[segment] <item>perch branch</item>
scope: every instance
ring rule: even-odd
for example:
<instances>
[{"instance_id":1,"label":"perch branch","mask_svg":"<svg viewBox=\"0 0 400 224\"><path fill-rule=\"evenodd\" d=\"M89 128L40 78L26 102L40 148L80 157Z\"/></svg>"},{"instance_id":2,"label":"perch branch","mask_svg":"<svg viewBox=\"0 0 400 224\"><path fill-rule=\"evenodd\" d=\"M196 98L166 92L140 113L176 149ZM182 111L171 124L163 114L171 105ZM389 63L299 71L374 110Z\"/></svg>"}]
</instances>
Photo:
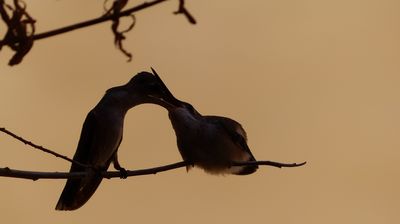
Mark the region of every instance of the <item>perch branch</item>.
<instances>
[{"instance_id":1,"label":"perch branch","mask_svg":"<svg viewBox=\"0 0 400 224\"><path fill-rule=\"evenodd\" d=\"M42 172L30 171L16 170L6 167L4 168L0 168L0 176L7 177L26 179L36 180L41 179L60 179L77 178L81 178L88 174L85 172L75 172L71 173L65 172ZM147 175L154 174L180 168L185 167L189 164L183 161L163 166L145 169L135 170L127 170L127 176L134 176ZM279 168L284 167L295 167L302 166L307 163L305 162L299 164L295 163L288 164L276 162L268 161L255 161L251 162L234 163L233 166L256 165L261 165L277 167ZM117 171L110 171L108 172L102 172L101 175L105 178L121 178L121 172Z\"/></svg>"}]
</instances>

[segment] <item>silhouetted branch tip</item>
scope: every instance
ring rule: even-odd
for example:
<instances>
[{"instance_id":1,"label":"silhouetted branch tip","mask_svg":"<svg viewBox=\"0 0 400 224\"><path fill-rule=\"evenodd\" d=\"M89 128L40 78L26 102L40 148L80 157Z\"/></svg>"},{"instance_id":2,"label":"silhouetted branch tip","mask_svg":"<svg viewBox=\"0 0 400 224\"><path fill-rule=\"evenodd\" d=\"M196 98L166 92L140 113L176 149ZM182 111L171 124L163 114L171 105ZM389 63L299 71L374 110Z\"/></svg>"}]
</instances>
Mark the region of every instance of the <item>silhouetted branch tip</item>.
<instances>
[{"instance_id":1,"label":"silhouetted branch tip","mask_svg":"<svg viewBox=\"0 0 400 224\"><path fill-rule=\"evenodd\" d=\"M176 14L181 14L185 16L192 25L193 23L193 25L197 23L195 19L187 9L186 10L185 4L185 0L179 0L179 6L178 10L173 13Z\"/></svg>"},{"instance_id":2,"label":"silhouetted branch tip","mask_svg":"<svg viewBox=\"0 0 400 224\"><path fill-rule=\"evenodd\" d=\"M237 162L233 163L233 166L253 165L262 165L271 166L279 168L288 167L299 167L304 165L307 163L306 161L301 163L283 163L271 161L252 161L248 162Z\"/></svg>"},{"instance_id":3,"label":"silhouetted branch tip","mask_svg":"<svg viewBox=\"0 0 400 224\"><path fill-rule=\"evenodd\" d=\"M3 127L1 129L0 127L0 131L14 138L23 143L41 151L52 155L78 165L84 167L91 167L87 165L74 160L67 157L49 149L45 148L42 146L36 144L17 135Z\"/></svg>"}]
</instances>

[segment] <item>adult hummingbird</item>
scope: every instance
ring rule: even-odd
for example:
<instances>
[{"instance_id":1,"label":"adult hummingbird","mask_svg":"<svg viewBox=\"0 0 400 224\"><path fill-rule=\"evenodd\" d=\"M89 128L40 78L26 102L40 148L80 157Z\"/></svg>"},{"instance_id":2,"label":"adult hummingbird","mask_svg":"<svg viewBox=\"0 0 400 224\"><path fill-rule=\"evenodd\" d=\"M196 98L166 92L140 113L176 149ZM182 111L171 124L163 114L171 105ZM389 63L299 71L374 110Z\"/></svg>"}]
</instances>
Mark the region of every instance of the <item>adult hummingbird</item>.
<instances>
[{"instance_id":1,"label":"adult hummingbird","mask_svg":"<svg viewBox=\"0 0 400 224\"><path fill-rule=\"evenodd\" d=\"M73 163L69 172L86 172L90 173L86 177L78 179L68 179L62 193L56 206L56 210L74 210L79 208L86 203L95 192L103 178L98 173L107 170L111 162L117 170L126 175L126 170L120 166L117 156L117 150L122 140L124 120L126 114L128 110L137 105L147 103L151 103L160 105L167 108L169 105L164 97L170 93L163 89L165 85L160 85L159 80L153 74L146 72L141 72L133 77L127 84L108 89L100 101L88 114L84 122L77 148L73 159L91 167L84 167Z\"/></svg>"},{"instance_id":2,"label":"adult hummingbird","mask_svg":"<svg viewBox=\"0 0 400 224\"><path fill-rule=\"evenodd\" d=\"M258 165L232 166L235 162L241 162L256 161L247 144L247 135L241 124L234 120L226 117L216 116L208 116L200 114L191 104L176 99L159 77L157 73L153 69L153 72L159 81L164 87L163 89L168 92L166 97L169 101L166 108L168 111L170 120L176 135L178 148L181 155L184 161L188 162L188 171L193 165L201 168L208 173L215 174L230 174L245 175L253 173L258 169Z\"/></svg>"}]
</instances>

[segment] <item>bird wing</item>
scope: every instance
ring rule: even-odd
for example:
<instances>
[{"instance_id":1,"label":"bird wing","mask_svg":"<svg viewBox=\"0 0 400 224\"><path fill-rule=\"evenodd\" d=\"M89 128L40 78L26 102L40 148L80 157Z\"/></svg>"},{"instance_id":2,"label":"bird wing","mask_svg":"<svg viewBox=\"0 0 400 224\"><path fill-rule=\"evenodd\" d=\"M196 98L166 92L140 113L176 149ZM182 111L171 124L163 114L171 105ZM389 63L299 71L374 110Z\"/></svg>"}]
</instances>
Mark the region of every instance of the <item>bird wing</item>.
<instances>
[{"instance_id":1,"label":"bird wing","mask_svg":"<svg viewBox=\"0 0 400 224\"><path fill-rule=\"evenodd\" d=\"M256 161L256 160L247 144L247 135L241 124L240 124L234 120L226 117L212 116L206 116L208 119L218 123L222 126L225 131L235 144L239 145L239 148L246 152L250 157L248 161ZM258 165L246 165L248 166L243 166L241 170L237 172L233 173L235 174L240 175L247 175L253 173L258 169Z\"/></svg>"},{"instance_id":2,"label":"bird wing","mask_svg":"<svg viewBox=\"0 0 400 224\"><path fill-rule=\"evenodd\" d=\"M241 149L248 153L253 157L254 157L251 152L247 144L247 135L241 124L232 119L226 117L214 116L205 116L209 119L216 123L219 123L223 128L228 135L233 141L234 142L239 145Z\"/></svg>"},{"instance_id":3,"label":"bird wing","mask_svg":"<svg viewBox=\"0 0 400 224\"><path fill-rule=\"evenodd\" d=\"M82 206L93 194L102 180L102 177L97 175L91 175L85 178L72 179L68 179L62 193L56 206L56 210L74 210ZM88 113L88 114L84 122L81 133L80 138L77 149L73 158L74 160L84 164L90 165L93 156L91 152L92 145L95 139L95 132L97 125L95 113L92 111ZM87 168L78 165L74 163L71 166L70 172L76 172L85 171Z\"/></svg>"},{"instance_id":4,"label":"bird wing","mask_svg":"<svg viewBox=\"0 0 400 224\"><path fill-rule=\"evenodd\" d=\"M84 164L90 165L91 156L91 152L92 146L95 141L95 132L97 128L97 125L95 113L92 111L90 111L87 116L84 122L81 133L76 152L73 158L73 160L77 161ZM74 164L72 164L70 172L74 172L83 171L86 169L84 167Z\"/></svg>"}]
</instances>

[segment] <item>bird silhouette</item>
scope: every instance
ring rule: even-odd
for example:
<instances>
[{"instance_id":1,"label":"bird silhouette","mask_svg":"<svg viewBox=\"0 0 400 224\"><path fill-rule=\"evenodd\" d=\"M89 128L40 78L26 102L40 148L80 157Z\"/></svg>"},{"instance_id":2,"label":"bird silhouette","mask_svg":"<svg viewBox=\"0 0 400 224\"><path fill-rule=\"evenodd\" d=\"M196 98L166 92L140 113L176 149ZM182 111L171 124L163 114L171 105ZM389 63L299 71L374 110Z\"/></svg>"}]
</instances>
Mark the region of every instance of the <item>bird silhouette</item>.
<instances>
[{"instance_id":1,"label":"bird silhouette","mask_svg":"<svg viewBox=\"0 0 400 224\"><path fill-rule=\"evenodd\" d=\"M118 163L117 152L118 148L122 140L124 120L126 114L128 110L137 105L147 103L151 103L160 105L167 108L169 105L163 97L168 94L164 90L164 85L160 85L159 80L152 74L148 72L141 72L133 77L127 84L108 89L100 101L88 114L84 122L77 148L73 159L91 167L84 167L73 163L69 172L87 172L88 174L84 178L74 179L68 179L62 193L56 206L56 210L74 210L79 208L87 202L94 193L103 179L99 173L107 170L112 161L115 168L120 171L122 176L126 176L126 170Z\"/></svg>"},{"instance_id":2,"label":"bird silhouette","mask_svg":"<svg viewBox=\"0 0 400 224\"><path fill-rule=\"evenodd\" d=\"M173 95L168 89L154 69L153 72L166 91L168 96L164 97L169 100L166 106L172 126L176 135L178 148L183 160L188 163L187 169L189 170L193 165L201 168L208 173L215 174L230 174L245 175L253 173L258 169L258 165L232 166L235 162L241 162L256 161L247 144L247 135L241 124L230 118L218 116L206 116L202 115L190 104L177 99Z\"/></svg>"}]
</instances>

